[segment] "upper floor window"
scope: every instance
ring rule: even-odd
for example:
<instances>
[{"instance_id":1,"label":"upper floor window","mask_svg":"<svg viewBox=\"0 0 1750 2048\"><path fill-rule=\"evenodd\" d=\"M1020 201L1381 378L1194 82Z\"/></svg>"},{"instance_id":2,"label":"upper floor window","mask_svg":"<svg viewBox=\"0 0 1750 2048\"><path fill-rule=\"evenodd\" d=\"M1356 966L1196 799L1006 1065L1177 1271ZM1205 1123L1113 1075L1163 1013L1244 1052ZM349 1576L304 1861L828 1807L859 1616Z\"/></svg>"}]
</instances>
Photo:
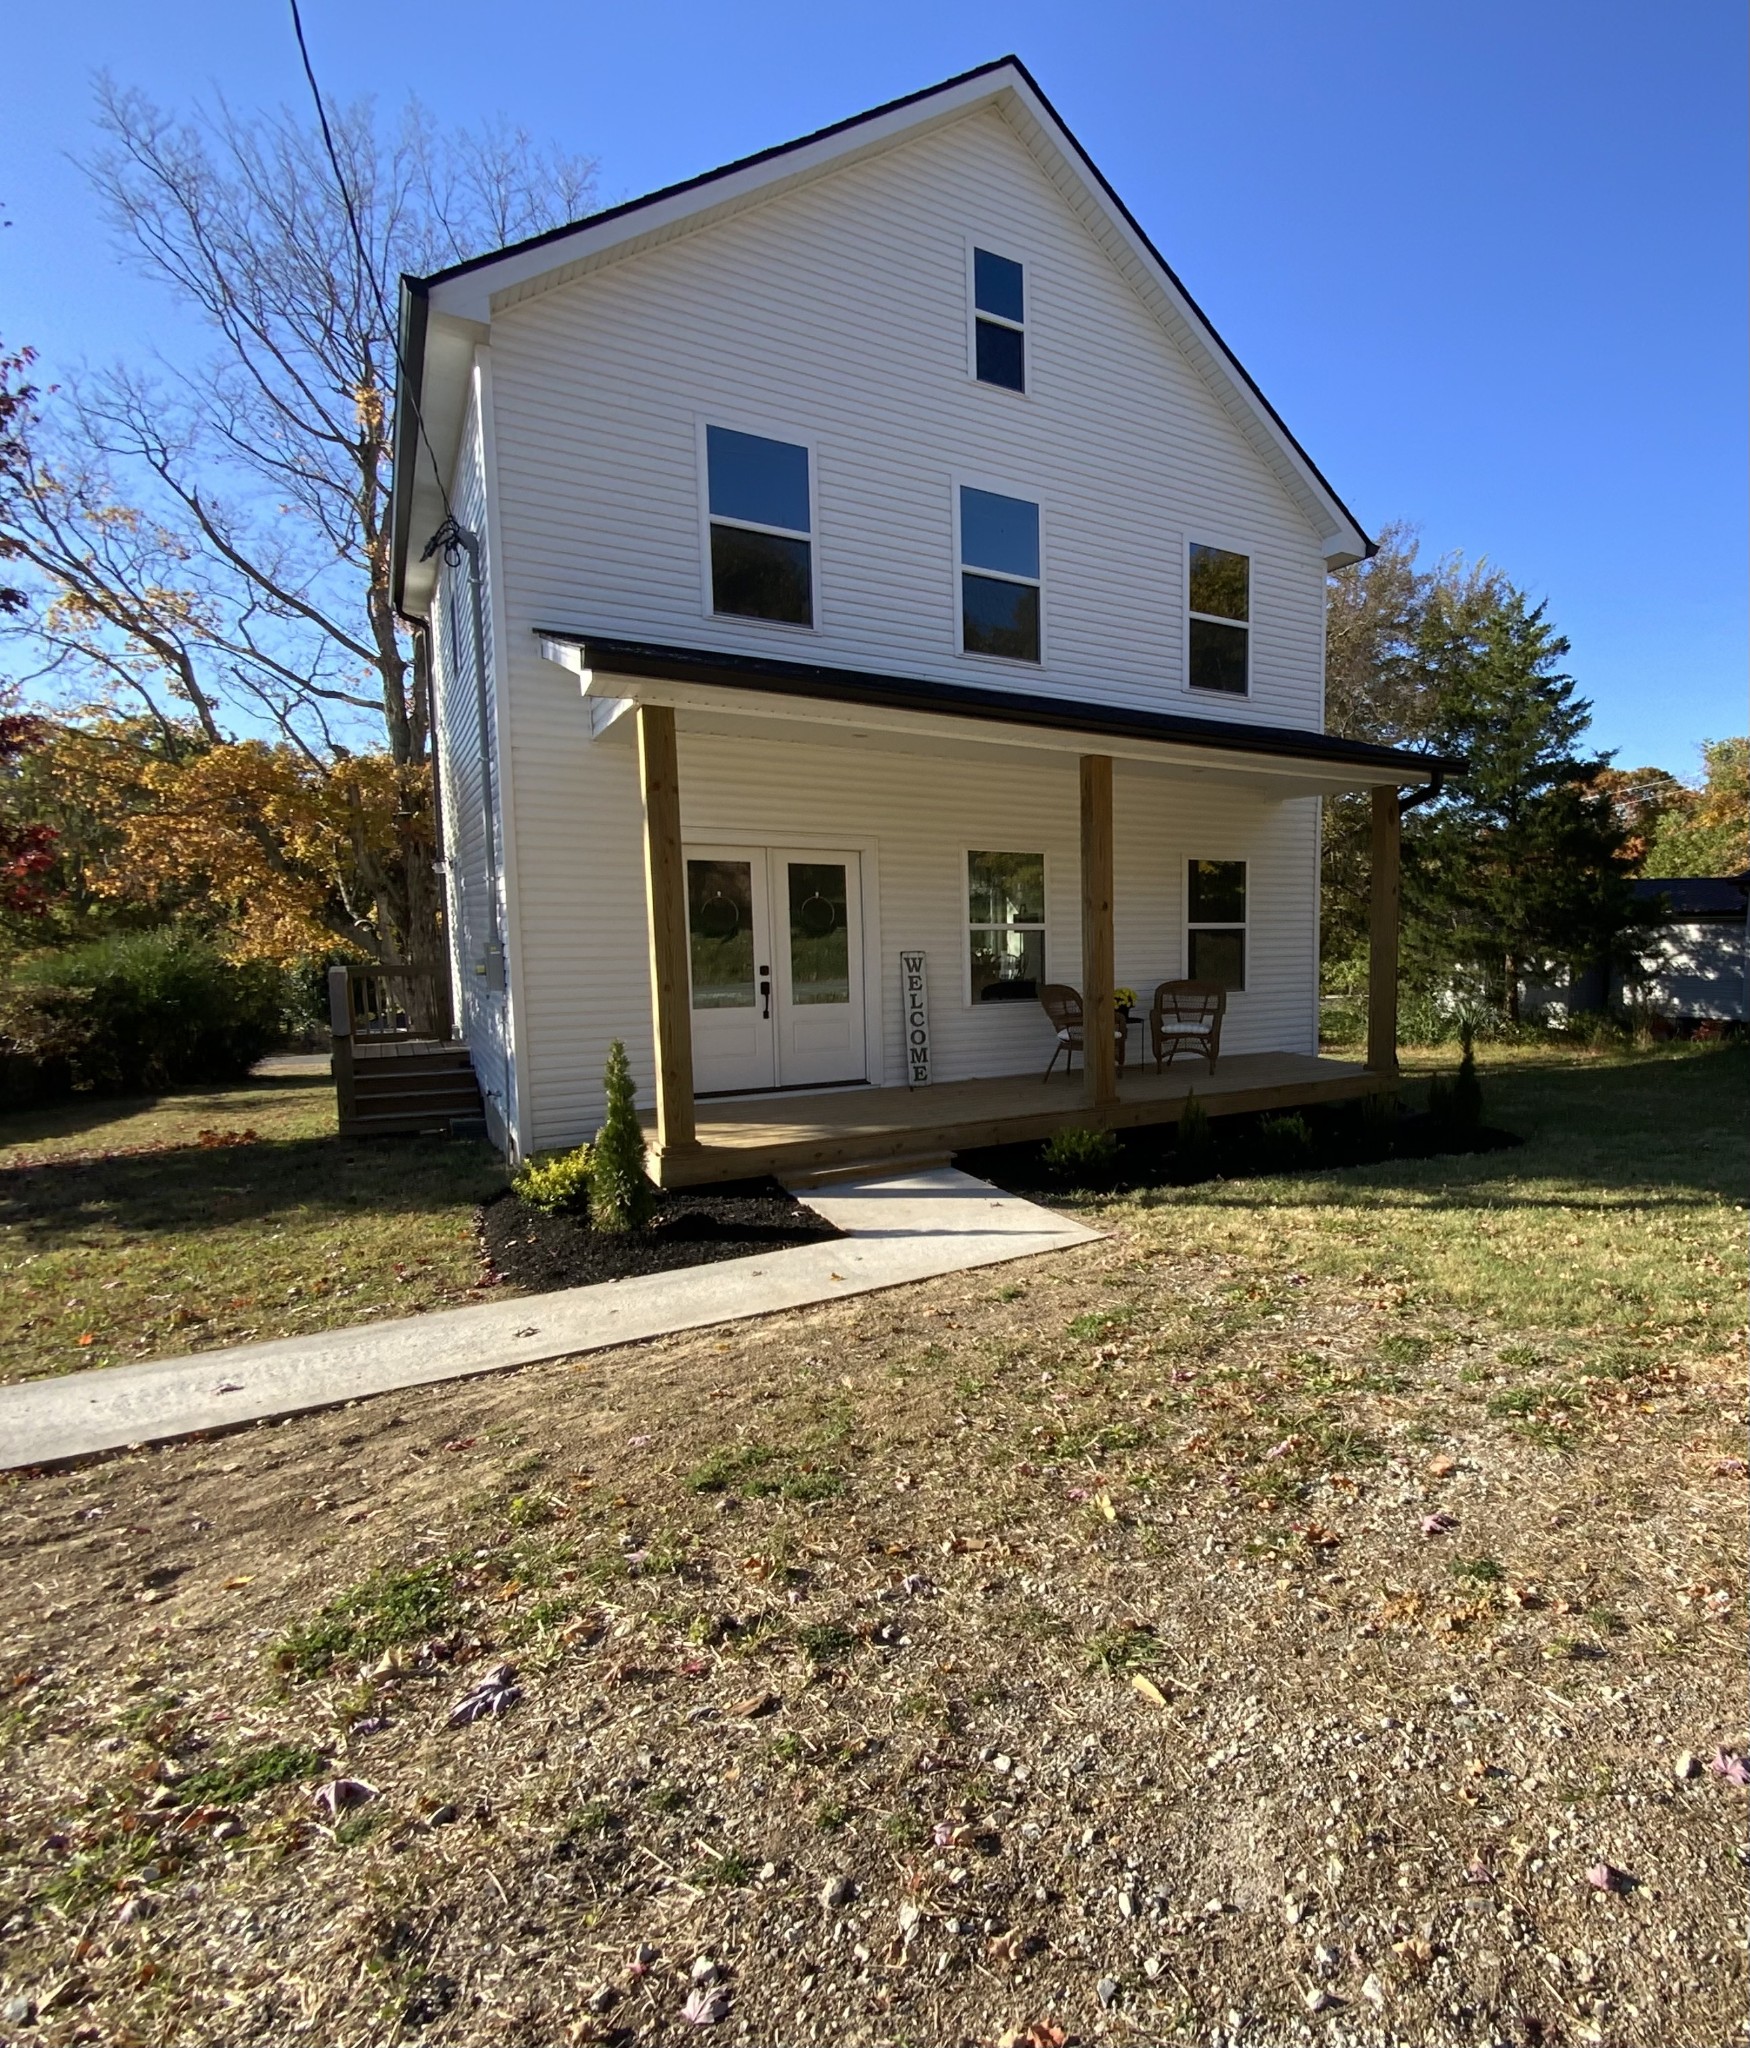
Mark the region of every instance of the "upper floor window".
<instances>
[{"instance_id":1,"label":"upper floor window","mask_svg":"<svg viewBox=\"0 0 1750 2048\"><path fill-rule=\"evenodd\" d=\"M959 538L962 651L1038 663L1041 659L1041 582L1039 510L1037 503L968 486L959 487Z\"/></svg>"},{"instance_id":2,"label":"upper floor window","mask_svg":"<svg viewBox=\"0 0 1750 2048\"><path fill-rule=\"evenodd\" d=\"M1025 271L1020 263L981 248L973 248L974 366L977 380L1020 392L1025 390Z\"/></svg>"},{"instance_id":3,"label":"upper floor window","mask_svg":"<svg viewBox=\"0 0 1750 2048\"><path fill-rule=\"evenodd\" d=\"M807 447L712 425L706 427L707 486L712 606L714 612L813 626L814 621L809 454Z\"/></svg>"},{"instance_id":4,"label":"upper floor window","mask_svg":"<svg viewBox=\"0 0 1750 2048\"><path fill-rule=\"evenodd\" d=\"M1193 541L1189 551L1188 682L1193 689L1233 695L1249 693L1249 559L1246 555Z\"/></svg>"}]
</instances>

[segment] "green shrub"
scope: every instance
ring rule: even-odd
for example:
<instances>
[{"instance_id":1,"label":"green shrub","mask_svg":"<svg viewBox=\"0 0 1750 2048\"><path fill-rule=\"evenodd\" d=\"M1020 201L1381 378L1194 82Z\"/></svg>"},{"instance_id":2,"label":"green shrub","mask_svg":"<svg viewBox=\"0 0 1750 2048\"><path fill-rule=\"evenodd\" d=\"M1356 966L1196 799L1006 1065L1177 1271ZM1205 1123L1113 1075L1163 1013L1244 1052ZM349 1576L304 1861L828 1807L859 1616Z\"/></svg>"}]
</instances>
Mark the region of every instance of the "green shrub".
<instances>
[{"instance_id":1,"label":"green shrub","mask_svg":"<svg viewBox=\"0 0 1750 2048\"><path fill-rule=\"evenodd\" d=\"M646 1145L635 1107L635 1085L623 1043L616 1039L610 1046L605 1072L606 1114L589 1156L589 1204L593 1226L604 1233L621 1233L642 1228L654 1209L655 1191L645 1171Z\"/></svg>"},{"instance_id":2,"label":"green shrub","mask_svg":"<svg viewBox=\"0 0 1750 2048\"><path fill-rule=\"evenodd\" d=\"M16 963L0 991L0 1040L14 1053L44 1064L64 1062L75 1087L109 1093L143 1093L181 1085L238 1080L279 1039L285 990L282 972L266 963L228 961L204 935L168 926L156 931L118 935Z\"/></svg>"},{"instance_id":3,"label":"green shrub","mask_svg":"<svg viewBox=\"0 0 1750 2048\"><path fill-rule=\"evenodd\" d=\"M1361 1106L1361 1123L1364 1144L1369 1152L1382 1156L1389 1155L1395 1148L1397 1141L1400 1107L1396 1092L1381 1089L1364 1097Z\"/></svg>"},{"instance_id":4,"label":"green shrub","mask_svg":"<svg viewBox=\"0 0 1750 2048\"><path fill-rule=\"evenodd\" d=\"M576 1213L587 1209L589 1195L591 1147L582 1145L569 1152L540 1155L523 1163L511 1178L514 1193L526 1203L549 1214Z\"/></svg>"},{"instance_id":5,"label":"green shrub","mask_svg":"<svg viewBox=\"0 0 1750 2048\"><path fill-rule=\"evenodd\" d=\"M1187 1097L1176 1131L1176 1156L1180 1178L1193 1179L1206 1177L1213 1171L1215 1149L1209 1116L1192 1092Z\"/></svg>"},{"instance_id":6,"label":"green shrub","mask_svg":"<svg viewBox=\"0 0 1750 2048\"><path fill-rule=\"evenodd\" d=\"M1261 1135L1271 1155L1284 1164L1298 1164L1309 1158L1313 1150L1313 1134L1304 1116L1297 1112L1282 1115L1265 1117L1260 1124Z\"/></svg>"},{"instance_id":7,"label":"green shrub","mask_svg":"<svg viewBox=\"0 0 1750 2048\"><path fill-rule=\"evenodd\" d=\"M1119 1156L1119 1141L1113 1132L1078 1127L1059 1130L1043 1143L1042 1162L1054 1174L1091 1181L1106 1180L1115 1171Z\"/></svg>"}]
</instances>

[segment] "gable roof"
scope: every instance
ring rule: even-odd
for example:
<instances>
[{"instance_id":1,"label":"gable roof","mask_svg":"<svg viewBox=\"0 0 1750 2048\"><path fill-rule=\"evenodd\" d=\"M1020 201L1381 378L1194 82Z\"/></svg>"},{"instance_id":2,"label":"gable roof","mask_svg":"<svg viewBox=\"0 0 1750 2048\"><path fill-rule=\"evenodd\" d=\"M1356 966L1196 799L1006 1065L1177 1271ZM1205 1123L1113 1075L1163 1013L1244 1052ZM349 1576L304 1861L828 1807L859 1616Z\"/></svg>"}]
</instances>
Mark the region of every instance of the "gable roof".
<instances>
[{"instance_id":1,"label":"gable roof","mask_svg":"<svg viewBox=\"0 0 1750 2048\"><path fill-rule=\"evenodd\" d=\"M1062 120L1021 61L1012 54L782 145L424 277L403 276L394 428L392 597L399 606L408 598L409 546L438 524L444 505L437 469L448 475L459 440L474 345L486 338L492 314L586 274L592 269L711 223L983 107L999 111L1307 517L1331 568L1374 553L1371 540Z\"/></svg>"}]
</instances>

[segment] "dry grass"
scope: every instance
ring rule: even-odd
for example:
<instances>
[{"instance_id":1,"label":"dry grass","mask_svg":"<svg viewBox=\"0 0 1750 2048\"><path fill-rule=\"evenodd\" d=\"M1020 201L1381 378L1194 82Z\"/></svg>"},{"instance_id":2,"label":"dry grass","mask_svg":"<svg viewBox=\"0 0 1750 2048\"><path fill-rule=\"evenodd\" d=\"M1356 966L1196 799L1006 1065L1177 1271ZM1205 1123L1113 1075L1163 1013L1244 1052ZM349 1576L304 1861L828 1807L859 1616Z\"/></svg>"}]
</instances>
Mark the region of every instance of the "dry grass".
<instances>
[{"instance_id":1,"label":"dry grass","mask_svg":"<svg viewBox=\"0 0 1750 2048\"><path fill-rule=\"evenodd\" d=\"M1738 2039L1745 1999L1738 1907L1745 1796L1705 1762L1750 1743L1741 1679L1744 1481L1733 1189L1714 1133L1742 1102L1739 1056L1498 1071L1490 1111L1536 1130L1525 1151L1110 1205L1106 1243L1044 1261L16 1482L4 1498L10 1696L1 1996L36 2000L41 2041L678 2041L695 1958L718 1965L736 2041L989 2042L1032 2025L1086 2040L1709 2044ZM450 1704L503 1660L523 1692L505 1716L450 1729ZM376 1795L332 1812L313 1791L344 1774Z\"/></svg>"},{"instance_id":2,"label":"dry grass","mask_svg":"<svg viewBox=\"0 0 1750 2048\"><path fill-rule=\"evenodd\" d=\"M484 1144L422 1140L339 1143L333 1087L327 1079L257 1079L240 1086L137 1101L79 1102L0 1118L0 1380L15 1380L322 1329L463 1302L483 1277L473 1208L504 1176Z\"/></svg>"}]
</instances>

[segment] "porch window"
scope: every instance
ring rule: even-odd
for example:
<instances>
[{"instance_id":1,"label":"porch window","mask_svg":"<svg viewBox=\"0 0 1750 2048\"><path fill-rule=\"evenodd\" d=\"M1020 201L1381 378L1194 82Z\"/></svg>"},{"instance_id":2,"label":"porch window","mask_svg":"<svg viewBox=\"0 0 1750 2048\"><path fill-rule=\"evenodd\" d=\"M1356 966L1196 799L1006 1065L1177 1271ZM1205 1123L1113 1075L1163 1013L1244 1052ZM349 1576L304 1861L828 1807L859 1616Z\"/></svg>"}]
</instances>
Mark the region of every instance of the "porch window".
<instances>
[{"instance_id":1,"label":"porch window","mask_svg":"<svg viewBox=\"0 0 1750 2048\"><path fill-rule=\"evenodd\" d=\"M958 494L962 651L1036 663L1041 660L1041 576L1039 508L1038 503L963 485Z\"/></svg>"},{"instance_id":2,"label":"porch window","mask_svg":"<svg viewBox=\"0 0 1750 2048\"><path fill-rule=\"evenodd\" d=\"M974 373L978 381L1019 392L1025 391L1025 281L1023 264L979 247L972 251L974 324L973 345Z\"/></svg>"},{"instance_id":3,"label":"porch window","mask_svg":"<svg viewBox=\"0 0 1750 2048\"><path fill-rule=\"evenodd\" d=\"M1043 853L975 852L968 853L970 993L973 1003L1033 1000L1045 975Z\"/></svg>"},{"instance_id":4,"label":"porch window","mask_svg":"<svg viewBox=\"0 0 1750 2048\"><path fill-rule=\"evenodd\" d=\"M705 428L712 606L713 612L810 626L814 623L809 455L807 447L715 426Z\"/></svg>"},{"instance_id":5,"label":"porch window","mask_svg":"<svg viewBox=\"0 0 1750 2048\"><path fill-rule=\"evenodd\" d=\"M1249 556L1193 541L1189 550L1188 682L1192 689L1239 696L1249 694Z\"/></svg>"},{"instance_id":6,"label":"porch window","mask_svg":"<svg viewBox=\"0 0 1750 2048\"><path fill-rule=\"evenodd\" d=\"M1186 969L1190 979L1209 982L1228 990L1244 990L1246 977L1247 865L1243 860L1190 860L1188 864Z\"/></svg>"}]
</instances>

